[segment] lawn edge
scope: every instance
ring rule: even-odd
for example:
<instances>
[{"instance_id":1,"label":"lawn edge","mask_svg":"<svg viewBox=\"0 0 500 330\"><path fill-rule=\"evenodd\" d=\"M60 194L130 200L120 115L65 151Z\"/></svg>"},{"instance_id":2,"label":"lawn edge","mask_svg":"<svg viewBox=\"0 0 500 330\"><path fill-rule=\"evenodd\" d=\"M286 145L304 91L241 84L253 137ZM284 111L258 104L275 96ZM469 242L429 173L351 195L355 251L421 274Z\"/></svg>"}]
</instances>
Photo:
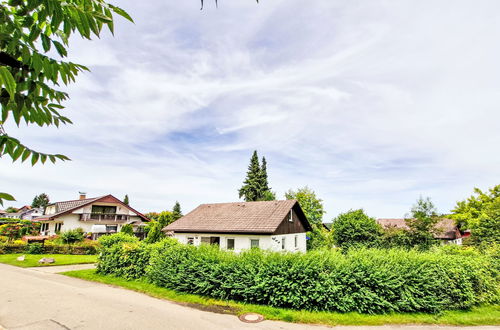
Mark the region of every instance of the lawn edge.
<instances>
[{"instance_id":1,"label":"lawn edge","mask_svg":"<svg viewBox=\"0 0 500 330\"><path fill-rule=\"evenodd\" d=\"M262 314L268 320L280 321L303 324L334 326L358 326L413 325L458 326L493 326L500 325L500 316L491 318L492 322L487 318L477 318L477 311L446 311L439 315L420 313L397 313L373 315L356 313L315 312L303 311L249 304L233 301L225 301L176 291L160 287L138 280L127 280L109 275L96 274L94 269L60 272L59 274L91 282L95 282L144 294L155 298L169 301L184 306L210 312L235 315L239 315L250 312ZM445 313L470 314L476 317L468 322L450 315L448 320L442 318ZM154 287L157 292L147 290L134 287L134 284ZM492 308L500 313L500 306L496 305L477 306L477 308ZM353 321L352 316L356 316L357 320ZM93 276L88 276L90 270ZM193 299L198 302L189 301Z\"/></svg>"},{"instance_id":2,"label":"lawn edge","mask_svg":"<svg viewBox=\"0 0 500 330\"><path fill-rule=\"evenodd\" d=\"M20 268L40 268L47 267L68 266L73 265L92 264L96 264L98 260L91 262L86 262L66 263L46 264L24 265L20 265L12 263L1 261L0 262L2 264L8 265ZM41 259L42 258L46 256L55 256L59 255L70 256L67 254L41 254L39 255ZM23 255L22 253L20 254L0 254L0 256L11 255ZM70 255L73 256L91 256L89 255ZM32 255L34 254L29 254Z\"/></svg>"}]
</instances>

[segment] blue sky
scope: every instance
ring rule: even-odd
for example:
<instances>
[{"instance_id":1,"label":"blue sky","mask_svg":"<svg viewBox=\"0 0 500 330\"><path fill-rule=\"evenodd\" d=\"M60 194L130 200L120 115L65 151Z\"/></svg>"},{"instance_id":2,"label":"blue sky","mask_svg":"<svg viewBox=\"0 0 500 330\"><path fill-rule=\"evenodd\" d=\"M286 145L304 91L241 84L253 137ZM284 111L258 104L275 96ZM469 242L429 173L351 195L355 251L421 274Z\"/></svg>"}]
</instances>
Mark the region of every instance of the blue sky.
<instances>
[{"instance_id":1,"label":"blue sky","mask_svg":"<svg viewBox=\"0 0 500 330\"><path fill-rule=\"evenodd\" d=\"M210 1L202 12L197 1L150 1L146 4L127 0L119 2L135 19L136 25L118 19L114 38L107 34L91 42L73 38L69 59L89 66L93 72L83 74L68 90L71 96L65 113L75 124L58 129L7 126L8 133L41 151L67 154L72 162L32 167L0 159L0 179L3 191L13 192L20 204L30 203L35 194L45 192L54 200L76 199L78 191L86 191L90 197L110 193L120 198L129 193L132 206L144 212L171 208L177 199L187 212L200 203L238 201L237 190L243 181L250 156L254 148L267 158L271 186L281 199L286 190L307 185L323 199L327 211L325 221L352 208L363 208L373 217L402 217L420 195L432 197L440 212L448 212L457 200L467 197L474 187L486 188L500 183L500 64L498 1L417 1L373 1L353 2L325 0L310 1L280 0L256 2L250 0L220 1L218 10Z\"/></svg>"}]
</instances>

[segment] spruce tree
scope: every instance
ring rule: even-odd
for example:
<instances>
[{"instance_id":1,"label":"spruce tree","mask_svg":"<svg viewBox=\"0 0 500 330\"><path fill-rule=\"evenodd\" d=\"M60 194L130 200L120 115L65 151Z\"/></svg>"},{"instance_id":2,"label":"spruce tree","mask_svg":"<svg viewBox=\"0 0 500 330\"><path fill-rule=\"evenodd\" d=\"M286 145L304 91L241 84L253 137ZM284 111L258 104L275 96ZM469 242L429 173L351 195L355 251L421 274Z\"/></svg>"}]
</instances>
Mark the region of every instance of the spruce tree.
<instances>
[{"instance_id":1,"label":"spruce tree","mask_svg":"<svg viewBox=\"0 0 500 330\"><path fill-rule=\"evenodd\" d=\"M172 212L172 216L174 219L174 221L182 217L183 215L181 209L180 203L177 200L173 208Z\"/></svg>"},{"instance_id":2,"label":"spruce tree","mask_svg":"<svg viewBox=\"0 0 500 330\"><path fill-rule=\"evenodd\" d=\"M247 173L247 175L242 187L239 190L239 198L243 197L246 202L259 200L261 198L262 194L261 177L262 179L261 167L259 163L259 160L256 149L251 158Z\"/></svg>"},{"instance_id":3,"label":"spruce tree","mask_svg":"<svg viewBox=\"0 0 500 330\"><path fill-rule=\"evenodd\" d=\"M129 198L127 193L124 198L123 202L125 205L129 205Z\"/></svg>"},{"instance_id":4,"label":"spruce tree","mask_svg":"<svg viewBox=\"0 0 500 330\"><path fill-rule=\"evenodd\" d=\"M262 190L262 194L267 191L270 191L270 188L268 182L267 167L267 163L265 157L263 157L262 160L262 164L260 172L260 186Z\"/></svg>"}]
</instances>

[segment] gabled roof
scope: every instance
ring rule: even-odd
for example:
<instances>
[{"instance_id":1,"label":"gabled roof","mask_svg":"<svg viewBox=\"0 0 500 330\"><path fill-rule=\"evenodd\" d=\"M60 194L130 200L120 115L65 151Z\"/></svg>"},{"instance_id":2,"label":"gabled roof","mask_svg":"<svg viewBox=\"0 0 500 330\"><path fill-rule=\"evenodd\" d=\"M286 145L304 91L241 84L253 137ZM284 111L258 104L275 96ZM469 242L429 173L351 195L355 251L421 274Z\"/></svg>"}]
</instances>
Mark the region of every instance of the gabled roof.
<instances>
[{"instance_id":1,"label":"gabled roof","mask_svg":"<svg viewBox=\"0 0 500 330\"><path fill-rule=\"evenodd\" d=\"M310 226L300 206L296 200L284 200L282 201L269 201L247 202L204 204L199 206L189 213L166 227L162 231L205 233L252 233L271 234L275 232L293 207L307 231L310 230Z\"/></svg>"},{"instance_id":2,"label":"gabled roof","mask_svg":"<svg viewBox=\"0 0 500 330\"><path fill-rule=\"evenodd\" d=\"M56 209L56 213L42 216L36 218L37 221L44 220L51 220L59 216L70 213L75 210L84 206L91 204L95 202L104 201L109 202L109 198L113 202L118 203L135 213L142 219L145 221L149 221L149 219L141 213L137 211L128 205L125 204L121 201L115 197L110 194L108 195L93 198L65 201L53 203L48 205L55 205Z\"/></svg>"},{"instance_id":3,"label":"gabled roof","mask_svg":"<svg viewBox=\"0 0 500 330\"><path fill-rule=\"evenodd\" d=\"M438 232L434 236L441 239L453 239L460 238L461 236L456 224L453 219L443 218L436 224L435 228ZM384 229L393 228L408 230L409 228L406 223L405 219L399 218L386 218L382 219L377 219L377 221Z\"/></svg>"}]
</instances>

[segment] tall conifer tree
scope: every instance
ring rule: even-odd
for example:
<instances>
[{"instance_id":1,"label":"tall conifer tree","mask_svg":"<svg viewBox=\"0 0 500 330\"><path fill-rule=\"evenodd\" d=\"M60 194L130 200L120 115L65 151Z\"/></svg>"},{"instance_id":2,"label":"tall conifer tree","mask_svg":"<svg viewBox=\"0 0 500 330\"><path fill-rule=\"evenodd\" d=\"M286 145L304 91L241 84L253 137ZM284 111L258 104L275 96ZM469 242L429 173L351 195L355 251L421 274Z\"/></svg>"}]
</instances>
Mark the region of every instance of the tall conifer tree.
<instances>
[{"instance_id":1,"label":"tall conifer tree","mask_svg":"<svg viewBox=\"0 0 500 330\"><path fill-rule=\"evenodd\" d=\"M123 201L124 204L129 205L129 199L128 194L126 194Z\"/></svg>"},{"instance_id":2,"label":"tall conifer tree","mask_svg":"<svg viewBox=\"0 0 500 330\"><path fill-rule=\"evenodd\" d=\"M262 194L263 193L267 191L270 191L270 188L268 182L267 167L267 163L265 157L263 157L262 160L262 164L260 174L260 186L262 190Z\"/></svg>"},{"instance_id":3,"label":"tall conifer tree","mask_svg":"<svg viewBox=\"0 0 500 330\"><path fill-rule=\"evenodd\" d=\"M255 150L251 158L247 173L247 175L242 187L239 190L239 198L243 197L246 202L259 200L262 195L262 190L261 183L262 173L257 151Z\"/></svg>"},{"instance_id":4,"label":"tall conifer tree","mask_svg":"<svg viewBox=\"0 0 500 330\"><path fill-rule=\"evenodd\" d=\"M172 211L172 215L174 219L174 221L182 217L183 215L181 209L180 203L177 200L174 206Z\"/></svg>"}]
</instances>

